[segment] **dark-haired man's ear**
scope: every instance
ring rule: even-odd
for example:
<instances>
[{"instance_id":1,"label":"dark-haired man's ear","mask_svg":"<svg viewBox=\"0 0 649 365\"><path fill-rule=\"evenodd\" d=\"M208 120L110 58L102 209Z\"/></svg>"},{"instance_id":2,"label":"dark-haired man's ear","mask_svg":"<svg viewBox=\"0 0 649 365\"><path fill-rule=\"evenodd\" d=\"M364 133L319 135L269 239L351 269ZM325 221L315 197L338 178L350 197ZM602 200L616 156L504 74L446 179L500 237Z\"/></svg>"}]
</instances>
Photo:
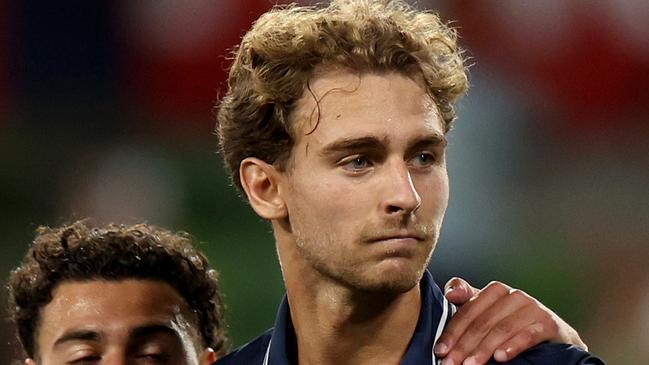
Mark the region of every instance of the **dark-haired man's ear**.
<instances>
[{"instance_id":1,"label":"dark-haired man's ear","mask_svg":"<svg viewBox=\"0 0 649 365\"><path fill-rule=\"evenodd\" d=\"M199 363L200 361L200 365L211 365L215 363L217 359L215 351L211 348L210 349L209 347L204 350L200 356Z\"/></svg>"},{"instance_id":2,"label":"dark-haired man's ear","mask_svg":"<svg viewBox=\"0 0 649 365\"><path fill-rule=\"evenodd\" d=\"M278 187L279 174L275 167L257 158L250 157L245 159L241 162L239 171L241 184L247 196L251 206L259 216L268 220L285 218L287 214L286 204L282 198Z\"/></svg>"},{"instance_id":3,"label":"dark-haired man's ear","mask_svg":"<svg viewBox=\"0 0 649 365\"><path fill-rule=\"evenodd\" d=\"M24 363L24 365L37 365L37 364L33 359L29 358L27 358Z\"/></svg>"}]
</instances>

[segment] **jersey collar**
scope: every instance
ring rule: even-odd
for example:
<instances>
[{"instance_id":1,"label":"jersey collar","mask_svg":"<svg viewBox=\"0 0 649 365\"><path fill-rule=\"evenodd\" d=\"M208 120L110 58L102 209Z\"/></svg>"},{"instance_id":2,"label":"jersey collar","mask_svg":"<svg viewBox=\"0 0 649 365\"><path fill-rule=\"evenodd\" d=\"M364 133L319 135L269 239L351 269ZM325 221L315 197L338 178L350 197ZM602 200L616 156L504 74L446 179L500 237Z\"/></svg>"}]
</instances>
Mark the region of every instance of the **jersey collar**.
<instances>
[{"instance_id":1,"label":"jersey collar","mask_svg":"<svg viewBox=\"0 0 649 365\"><path fill-rule=\"evenodd\" d=\"M430 273L426 271L420 283L420 288L422 295L422 303L416 328L405 355L401 361L401 365L420 365L424 364L433 365L439 362L433 352L433 347L448 322L455 311L455 307L447 301L439 287L435 283ZM297 365L297 348L295 331L292 322L287 297L285 296L279 308L271 338L264 357L263 365Z\"/></svg>"}]
</instances>

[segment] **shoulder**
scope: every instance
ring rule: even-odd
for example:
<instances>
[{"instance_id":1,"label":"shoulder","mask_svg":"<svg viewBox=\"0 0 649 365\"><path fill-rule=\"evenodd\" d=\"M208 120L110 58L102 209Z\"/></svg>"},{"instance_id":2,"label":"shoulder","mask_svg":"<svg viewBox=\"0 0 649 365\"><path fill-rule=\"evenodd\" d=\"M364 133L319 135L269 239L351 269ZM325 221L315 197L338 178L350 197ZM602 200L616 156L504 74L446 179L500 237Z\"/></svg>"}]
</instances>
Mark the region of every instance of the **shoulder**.
<instances>
[{"instance_id":1,"label":"shoulder","mask_svg":"<svg viewBox=\"0 0 649 365\"><path fill-rule=\"evenodd\" d=\"M262 364L266 353L271 336L272 328L250 342L236 349L221 359L220 359L213 365L234 365L243 364L247 365L252 364Z\"/></svg>"},{"instance_id":2,"label":"shoulder","mask_svg":"<svg viewBox=\"0 0 649 365\"><path fill-rule=\"evenodd\" d=\"M529 365L606 365L603 361L595 356L572 345L551 343L542 343L521 354L514 359L506 363L502 363L490 362L490 364Z\"/></svg>"}]
</instances>

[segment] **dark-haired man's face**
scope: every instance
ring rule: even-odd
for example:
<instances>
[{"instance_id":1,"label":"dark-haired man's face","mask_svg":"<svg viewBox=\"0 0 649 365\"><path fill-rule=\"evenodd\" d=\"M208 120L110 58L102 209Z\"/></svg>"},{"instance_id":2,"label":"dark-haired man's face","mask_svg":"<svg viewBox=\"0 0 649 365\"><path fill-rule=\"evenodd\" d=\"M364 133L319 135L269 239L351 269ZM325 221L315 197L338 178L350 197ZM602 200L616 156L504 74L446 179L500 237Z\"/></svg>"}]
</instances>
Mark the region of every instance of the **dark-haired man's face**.
<instances>
[{"instance_id":1,"label":"dark-haired man's face","mask_svg":"<svg viewBox=\"0 0 649 365\"><path fill-rule=\"evenodd\" d=\"M41 320L35 335L37 358L27 360L26 365L98 365L102 364L121 365L205 365L214 362L214 352L202 346L195 319L183 298L167 283L149 280L130 280L106 281L96 280L80 282L64 282L54 290L52 300L41 311Z\"/></svg>"}]
</instances>

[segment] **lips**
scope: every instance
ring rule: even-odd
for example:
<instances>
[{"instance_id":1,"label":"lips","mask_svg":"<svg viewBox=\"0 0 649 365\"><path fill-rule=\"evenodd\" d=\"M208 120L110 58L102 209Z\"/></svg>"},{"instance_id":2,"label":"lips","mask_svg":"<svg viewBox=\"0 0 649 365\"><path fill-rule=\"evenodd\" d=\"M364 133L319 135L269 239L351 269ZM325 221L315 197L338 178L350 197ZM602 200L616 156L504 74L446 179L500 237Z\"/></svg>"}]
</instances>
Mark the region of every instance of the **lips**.
<instances>
[{"instance_id":1,"label":"lips","mask_svg":"<svg viewBox=\"0 0 649 365\"><path fill-rule=\"evenodd\" d=\"M379 250L375 253L384 259L399 258L412 259L417 253L419 248L424 247L420 244L424 239L423 235L409 233L407 234L388 234L377 236L369 241L369 246Z\"/></svg>"},{"instance_id":2,"label":"lips","mask_svg":"<svg viewBox=\"0 0 649 365\"><path fill-rule=\"evenodd\" d=\"M385 234L371 238L368 242L375 243L373 242L392 241L399 241L414 240L418 242L425 240L425 236L423 234L415 233L399 233L395 234Z\"/></svg>"}]
</instances>

